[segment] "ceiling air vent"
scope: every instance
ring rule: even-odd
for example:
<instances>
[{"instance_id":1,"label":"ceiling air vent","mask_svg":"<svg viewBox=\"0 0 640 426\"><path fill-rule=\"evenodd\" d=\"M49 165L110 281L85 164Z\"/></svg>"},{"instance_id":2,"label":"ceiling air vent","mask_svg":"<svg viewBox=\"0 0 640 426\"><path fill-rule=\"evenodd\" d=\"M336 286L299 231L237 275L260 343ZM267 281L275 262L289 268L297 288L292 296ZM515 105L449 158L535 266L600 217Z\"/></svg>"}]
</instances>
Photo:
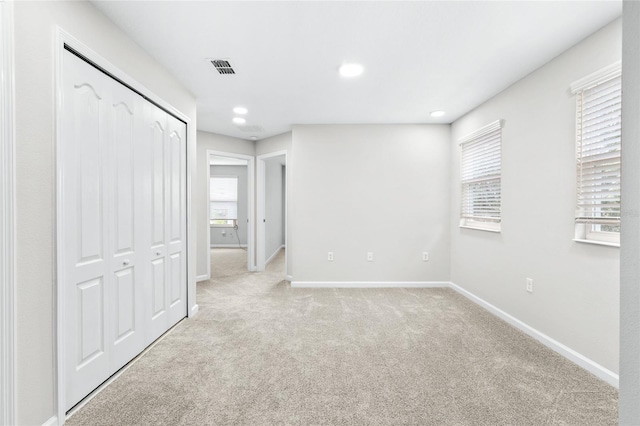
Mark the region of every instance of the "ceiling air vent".
<instances>
[{"instance_id":1,"label":"ceiling air vent","mask_svg":"<svg viewBox=\"0 0 640 426\"><path fill-rule=\"evenodd\" d=\"M211 62L219 73L220 74L235 74L235 72L231 65L229 61L227 60L217 59L219 60L211 60Z\"/></svg>"}]
</instances>

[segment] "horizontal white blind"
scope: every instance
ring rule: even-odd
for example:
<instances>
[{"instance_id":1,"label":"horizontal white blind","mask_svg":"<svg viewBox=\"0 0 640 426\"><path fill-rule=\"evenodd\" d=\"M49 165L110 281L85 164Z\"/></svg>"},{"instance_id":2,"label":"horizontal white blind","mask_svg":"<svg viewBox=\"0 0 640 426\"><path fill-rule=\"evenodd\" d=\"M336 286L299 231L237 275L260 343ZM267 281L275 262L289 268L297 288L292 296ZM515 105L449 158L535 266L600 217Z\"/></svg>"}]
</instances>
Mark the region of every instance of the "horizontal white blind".
<instances>
[{"instance_id":1,"label":"horizontal white blind","mask_svg":"<svg viewBox=\"0 0 640 426\"><path fill-rule=\"evenodd\" d=\"M619 233L621 194L620 178L621 174L621 77L618 76L581 91L577 95L577 195L576 222L597 225L602 225L599 230Z\"/></svg>"},{"instance_id":2,"label":"horizontal white blind","mask_svg":"<svg viewBox=\"0 0 640 426\"><path fill-rule=\"evenodd\" d=\"M238 187L238 177L210 177L210 201L237 201Z\"/></svg>"},{"instance_id":3,"label":"horizontal white blind","mask_svg":"<svg viewBox=\"0 0 640 426\"><path fill-rule=\"evenodd\" d=\"M462 196L461 201L461 219L478 222L499 223L501 219L501 147L502 131L500 127L470 139L462 144L461 173Z\"/></svg>"}]
</instances>

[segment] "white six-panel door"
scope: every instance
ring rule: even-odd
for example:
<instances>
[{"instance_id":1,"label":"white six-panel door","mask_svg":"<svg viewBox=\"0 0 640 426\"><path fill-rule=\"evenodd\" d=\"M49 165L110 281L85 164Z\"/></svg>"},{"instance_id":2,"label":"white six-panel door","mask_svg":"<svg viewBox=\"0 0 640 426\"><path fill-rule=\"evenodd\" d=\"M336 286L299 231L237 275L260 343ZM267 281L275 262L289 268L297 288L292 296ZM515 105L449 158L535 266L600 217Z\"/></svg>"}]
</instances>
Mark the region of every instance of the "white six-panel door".
<instances>
[{"instance_id":1,"label":"white six-panel door","mask_svg":"<svg viewBox=\"0 0 640 426\"><path fill-rule=\"evenodd\" d=\"M61 155L60 176L62 227L58 232L65 248L59 255L62 260L59 285L64 286L63 312L64 318L66 409L70 408L138 354L149 344L186 315L186 125L69 52L65 52L63 71L62 129L59 147Z\"/></svg>"},{"instance_id":2,"label":"white six-panel door","mask_svg":"<svg viewBox=\"0 0 640 426\"><path fill-rule=\"evenodd\" d=\"M169 324L173 325L185 316L187 311L186 250L186 125L171 115L167 115L168 145L166 150L168 154L167 159L168 182L167 223L167 234L168 238L167 257L169 284L167 290L168 299L167 303L169 316Z\"/></svg>"}]
</instances>

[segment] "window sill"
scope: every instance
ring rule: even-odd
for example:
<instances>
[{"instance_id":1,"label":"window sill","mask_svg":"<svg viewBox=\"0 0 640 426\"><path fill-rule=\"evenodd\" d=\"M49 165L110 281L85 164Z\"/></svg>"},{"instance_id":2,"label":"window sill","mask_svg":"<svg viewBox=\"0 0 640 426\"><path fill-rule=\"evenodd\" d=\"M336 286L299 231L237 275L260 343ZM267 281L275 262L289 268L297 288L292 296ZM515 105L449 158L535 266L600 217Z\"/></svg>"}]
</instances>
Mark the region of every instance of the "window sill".
<instances>
[{"instance_id":1,"label":"window sill","mask_svg":"<svg viewBox=\"0 0 640 426\"><path fill-rule=\"evenodd\" d=\"M465 225L459 225L460 228L469 229L475 230L488 232L495 233L501 233L501 230L497 229L493 229L478 227L471 226Z\"/></svg>"},{"instance_id":2,"label":"window sill","mask_svg":"<svg viewBox=\"0 0 640 426\"><path fill-rule=\"evenodd\" d=\"M619 243L611 242L600 241L596 240L578 239L573 239L574 242L589 244L605 246L611 247L615 247L619 248L620 244Z\"/></svg>"},{"instance_id":3,"label":"window sill","mask_svg":"<svg viewBox=\"0 0 640 426\"><path fill-rule=\"evenodd\" d=\"M233 229L234 227L234 225L210 225L210 228L228 228Z\"/></svg>"}]
</instances>

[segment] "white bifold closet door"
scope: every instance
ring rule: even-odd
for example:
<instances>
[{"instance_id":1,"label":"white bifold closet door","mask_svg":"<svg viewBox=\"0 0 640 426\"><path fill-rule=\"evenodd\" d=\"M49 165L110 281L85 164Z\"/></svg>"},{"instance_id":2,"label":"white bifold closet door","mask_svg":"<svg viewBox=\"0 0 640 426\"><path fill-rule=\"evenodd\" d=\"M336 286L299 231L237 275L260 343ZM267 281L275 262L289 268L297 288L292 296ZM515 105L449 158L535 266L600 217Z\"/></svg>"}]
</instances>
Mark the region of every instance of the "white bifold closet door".
<instances>
[{"instance_id":1,"label":"white bifold closet door","mask_svg":"<svg viewBox=\"0 0 640 426\"><path fill-rule=\"evenodd\" d=\"M64 286L64 297L59 315L63 315L65 344L62 352L65 362L66 409L72 407L186 315L186 125L66 50L63 56L62 128L59 142L59 210L61 217L58 235L61 243L59 285Z\"/></svg>"}]
</instances>

